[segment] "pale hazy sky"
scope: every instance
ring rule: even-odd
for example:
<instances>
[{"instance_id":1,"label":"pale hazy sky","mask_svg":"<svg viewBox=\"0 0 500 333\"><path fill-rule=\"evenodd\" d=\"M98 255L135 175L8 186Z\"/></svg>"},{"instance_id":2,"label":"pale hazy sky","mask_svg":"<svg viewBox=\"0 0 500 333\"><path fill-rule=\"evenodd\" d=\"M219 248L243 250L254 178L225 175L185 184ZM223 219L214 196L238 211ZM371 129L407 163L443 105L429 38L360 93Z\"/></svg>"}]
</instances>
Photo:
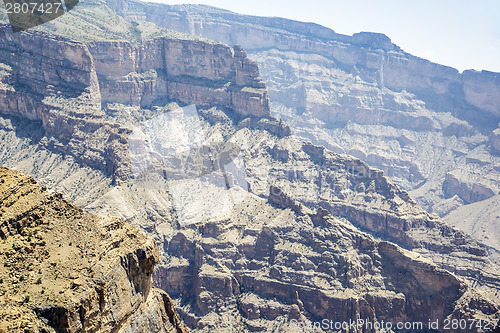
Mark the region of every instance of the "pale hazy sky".
<instances>
[{"instance_id":1,"label":"pale hazy sky","mask_svg":"<svg viewBox=\"0 0 500 333\"><path fill-rule=\"evenodd\" d=\"M461 71L465 69L483 69L500 72L500 0L343 0L307 0L303 1L287 0L174 0L153 0L169 4L188 3L201 3L231 10L240 13L263 16L276 16L309 22L314 22L330 28L339 33L351 35L361 31L368 31L385 33L398 45L407 52L436 62L454 67Z\"/></svg>"}]
</instances>

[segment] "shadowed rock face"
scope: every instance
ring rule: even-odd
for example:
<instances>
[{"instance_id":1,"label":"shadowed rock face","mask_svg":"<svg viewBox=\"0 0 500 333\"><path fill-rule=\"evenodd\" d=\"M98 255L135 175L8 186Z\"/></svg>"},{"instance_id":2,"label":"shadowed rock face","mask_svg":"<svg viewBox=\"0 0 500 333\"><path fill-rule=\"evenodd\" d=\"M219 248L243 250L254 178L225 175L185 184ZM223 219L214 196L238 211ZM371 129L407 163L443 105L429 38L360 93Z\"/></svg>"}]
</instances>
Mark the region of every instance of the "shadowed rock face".
<instances>
[{"instance_id":1,"label":"shadowed rock face","mask_svg":"<svg viewBox=\"0 0 500 333\"><path fill-rule=\"evenodd\" d=\"M240 43L260 67L262 76L268 87L272 112L288 122L298 137L327 147L336 152L350 154L380 169L405 189L428 211L445 217L459 207L488 199L499 193L499 159L497 137L494 131L500 121L500 74L491 72L467 70L461 73L450 67L439 65L406 53L384 35L366 32L347 36L317 25L277 18L268 18L242 15L206 6L145 4L137 1L124 1L110 3L124 18L147 20L161 26L209 38L231 44ZM468 233L478 235L471 227L466 227L454 218ZM481 236L480 240L488 242L487 238Z\"/></svg>"},{"instance_id":2,"label":"shadowed rock face","mask_svg":"<svg viewBox=\"0 0 500 333\"><path fill-rule=\"evenodd\" d=\"M144 23L129 23L114 14L103 3L90 1L78 5L72 24L45 26L57 35L44 33L22 34L31 44L44 41L47 51L58 48L61 63L74 52L85 54L82 61L68 66L82 81L74 90L64 90L65 80L53 88L46 87L54 65L32 50L26 57L27 64L41 63L32 73L6 50L0 69L2 93L18 92L22 85L15 77L43 83L16 96L30 96L41 111L33 111L34 107L12 104L0 112L0 162L35 175L48 187L59 189L87 210L126 219L149 233L159 245L159 260L154 277L154 283L175 296L175 305L188 326L199 331L297 331L288 321L294 319L309 322L320 319L413 320L455 318L498 318L498 269L490 262L485 246L420 208L405 191L395 185L380 171L355 158L331 152L337 147L332 143L327 147L301 142L291 137L288 125L267 115L267 93L256 66L239 46L229 47L202 39L165 31ZM218 160L206 155L218 150L228 151L228 161L236 155L244 160L243 172L250 192L222 216L208 221L204 218L181 229L167 173L169 165L154 162L140 177L132 178L128 156L129 136L133 127L188 103L199 103L199 121L207 140L196 149L172 156L172 166L180 159L193 174L175 177L173 181L189 181L208 172L206 166ZM408 104L405 113L393 118L390 112L381 115L386 121L405 123L405 137L390 132L403 145L410 147L420 126L430 130L440 124L423 108ZM340 38L354 48L375 48L388 52L401 52L382 35L361 34L347 38L320 27L296 23L291 26L295 32L307 28L309 35ZM78 27L89 9L116 24L107 36L98 35L103 23L93 16L94 25L87 25L83 37L74 34L72 26ZM374 91L374 103L395 104L394 109L405 104L414 95L404 92L386 98ZM147 327L158 318L149 311L136 310L129 327ZM203 193L202 187L187 194L200 196L199 210L221 198ZM361 90L346 99L361 106L356 114L368 121L372 113L362 109ZM310 99L308 90L299 87L297 95L283 90L293 103ZM172 313L171 303L161 294L144 304L168 304L166 311ZM59 308L38 309L52 319L67 310ZM3 48L24 51L24 44L8 39ZM138 253L119 261L133 267L142 255ZM418 182L425 176L415 165L406 164ZM452 118L453 130L469 131L471 127ZM346 82L346 87L357 88L364 83L357 79ZM80 40L70 42L57 36L64 33ZM286 28L290 22L277 20L277 27ZM281 76L292 82L300 77L292 75ZM366 127L353 126L360 133L366 133Z\"/></svg>"},{"instance_id":3,"label":"shadowed rock face","mask_svg":"<svg viewBox=\"0 0 500 333\"><path fill-rule=\"evenodd\" d=\"M158 249L152 240L147 238L136 228L118 219L99 217L86 213L64 200L60 194L50 192L36 184L34 178L4 168L0 170L0 202L2 214L0 218L1 256L4 264L0 271L2 282L0 286L0 330L5 333L20 329L36 332L109 332L119 330L125 332L187 332L173 307L171 298L163 292L152 287L152 275L154 266L158 259Z\"/></svg>"}]
</instances>

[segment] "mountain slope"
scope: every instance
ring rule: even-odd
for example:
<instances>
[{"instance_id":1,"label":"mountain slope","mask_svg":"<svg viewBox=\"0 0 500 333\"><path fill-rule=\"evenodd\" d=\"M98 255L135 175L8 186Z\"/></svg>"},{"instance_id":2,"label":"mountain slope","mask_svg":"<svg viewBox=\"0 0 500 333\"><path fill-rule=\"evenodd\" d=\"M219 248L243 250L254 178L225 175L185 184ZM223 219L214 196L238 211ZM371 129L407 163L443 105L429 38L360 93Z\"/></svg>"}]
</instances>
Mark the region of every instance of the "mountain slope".
<instances>
[{"instance_id":1,"label":"mountain slope","mask_svg":"<svg viewBox=\"0 0 500 333\"><path fill-rule=\"evenodd\" d=\"M371 323L421 322L458 318L472 319L472 313L484 318L495 318L499 309L470 290L452 274L438 268L416 253L404 250L388 242L378 241L354 228L346 221L340 220L323 211L313 214L304 209L296 210L284 193L274 187L268 201L256 197L247 200L235 209L230 220L216 221L181 230L173 236L166 249L170 257L169 263L160 269L156 277L157 284L172 293L182 317L190 327L196 327L199 332L221 331L226 332L261 331L297 332L292 320L301 320L310 325L319 318L340 323L359 318ZM362 325L358 328L362 333L371 331ZM473 310L477 303L482 310Z\"/></svg>"},{"instance_id":2,"label":"mountain slope","mask_svg":"<svg viewBox=\"0 0 500 333\"><path fill-rule=\"evenodd\" d=\"M500 259L499 256L499 252L494 250L499 248L500 234L500 196L497 195L489 199L479 202L458 208L445 217L446 220L450 221L459 228L466 231L477 238L484 239L484 243L490 247L493 252L491 256L497 263Z\"/></svg>"},{"instance_id":3,"label":"mountain slope","mask_svg":"<svg viewBox=\"0 0 500 333\"><path fill-rule=\"evenodd\" d=\"M158 249L152 240L145 237L137 228L116 219L93 216L65 201L60 194L50 192L36 184L33 178L1 167L0 172L0 236L2 240L0 254L3 264L0 270L0 332L24 331L35 332L107 332L119 330L123 332L187 332L173 307L172 301L168 295L152 286L153 268L158 259Z\"/></svg>"},{"instance_id":4,"label":"mountain slope","mask_svg":"<svg viewBox=\"0 0 500 333\"><path fill-rule=\"evenodd\" d=\"M90 12L106 13L118 32L95 39L69 31L70 40L57 20L43 28L54 33L28 31L13 36L4 25L0 31L1 93L9 103L0 104L1 123L0 162L35 175L44 185L61 190L86 210L120 217L134 223L156 239L160 252L154 282L175 296L175 304L190 327L196 330L256 331L273 328L273 322L267 318L316 320L322 317L341 320L356 318L371 320L393 317L402 320L420 320L427 314L436 319L461 318L492 320L498 317L499 271L490 261L485 246L424 210L382 173L357 159L290 137L289 125L270 116L266 85L261 80L259 69L243 49L175 33L148 38L133 32L149 26L148 31L162 31L143 22L128 22L118 17L101 2L88 1L75 8L75 25L90 21L89 34L106 27L106 15L95 21ZM351 312L327 312L336 304ZM364 44L362 35L355 40ZM381 37L380 47L387 45Z\"/></svg>"},{"instance_id":5,"label":"mountain slope","mask_svg":"<svg viewBox=\"0 0 500 333\"><path fill-rule=\"evenodd\" d=\"M272 112L289 123L298 137L326 147L336 152L353 155L382 170L407 191L427 210L444 216L461 206L487 199L499 193L499 158L494 131L500 122L499 106L500 86L500 73L468 71L461 73L452 68L432 63L404 52L385 35L365 32L350 36L342 35L319 25L282 19L242 15L207 6L181 5L172 6L134 1L109 1L110 5L127 20L145 20L164 27L209 38L231 44L241 44L258 64L269 91Z\"/></svg>"}]
</instances>

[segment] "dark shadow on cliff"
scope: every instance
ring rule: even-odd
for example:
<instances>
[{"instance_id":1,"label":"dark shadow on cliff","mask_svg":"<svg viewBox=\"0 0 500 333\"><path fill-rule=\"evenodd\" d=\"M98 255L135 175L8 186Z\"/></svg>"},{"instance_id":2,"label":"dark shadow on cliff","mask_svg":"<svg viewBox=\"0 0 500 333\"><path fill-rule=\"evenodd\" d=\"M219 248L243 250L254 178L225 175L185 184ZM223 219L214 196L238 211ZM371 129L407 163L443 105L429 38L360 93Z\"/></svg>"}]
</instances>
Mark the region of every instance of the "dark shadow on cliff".
<instances>
[{"instance_id":1,"label":"dark shadow on cliff","mask_svg":"<svg viewBox=\"0 0 500 333\"><path fill-rule=\"evenodd\" d=\"M15 116L9 115L1 115L0 118L10 121L15 132L17 137L30 139L34 145L39 144L41 140L45 135L45 131L42 125L41 120L30 120L26 118L21 119ZM11 128L0 128L8 131Z\"/></svg>"},{"instance_id":2,"label":"dark shadow on cliff","mask_svg":"<svg viewBox=\"0 0 500 333\"><path fill-rule=\"evenodd\" d=\"M460 93L461 88L455 86L451 94L436 94L428 91L426 92L414 92L417 98L425 102L428 109L437 111L438 112L449 112L456 117L465 121L471 125L482 134L489 136L492 131L496 129L500 119L487 111L482 110L468 103L463 99L463 93Z\"/></svg>"}]
</instances>

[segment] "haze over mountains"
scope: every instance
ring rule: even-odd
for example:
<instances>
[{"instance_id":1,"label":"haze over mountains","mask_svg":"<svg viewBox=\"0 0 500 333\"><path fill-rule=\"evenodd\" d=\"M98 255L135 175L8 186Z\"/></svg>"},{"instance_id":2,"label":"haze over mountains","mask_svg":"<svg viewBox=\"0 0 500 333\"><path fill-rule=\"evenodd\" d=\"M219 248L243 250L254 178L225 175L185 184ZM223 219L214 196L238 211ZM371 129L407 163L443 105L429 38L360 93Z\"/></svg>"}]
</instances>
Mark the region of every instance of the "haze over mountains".
<instances>
[{"instance_id":1,"label":"haze over mountains","mask_svg":"<svg viewBox=\"0 0 500 333\"><path fill-rule=\"evenodd\" d=\"M272 113L287 121L297 137L325 146L333 151L355 156L380 169L406 190L429 212L435 212L495 249L499 249L500 218L495 215L469 218L480 223L462 223L461 214L453 214L454 209L488 199L496 207L499 202L499 170L500 74L486 71L480 72L469 70L461 74L453 68L435 64L404 52L385 35L363 32L349 37L320 26L283 19L247 16L204 6L146 4L132 1L116 2L111 4L128 19L143 19L164 27L202 36L230 44L241 44L258 65L269 90ZM464 209L474 215L482 212L475 205Z\"/></svg>"},{"instance_id":2,"label":"haze over mountains","mask_svg":"<svg viewBox=\"0 0 500 333\"><path fill-rule=\"evenodd\" d=\"M478 215L475 206L495 207L498 194L498 167L499 75L491 72L463 72L405 54L384 35L365 33L347 37L316 25L275 18L248 17L205 6L170 6L137 2L84 0L70 13L35 30L12 35L7 25L0 25L0 163L33 176L43 185L64 195L89 212L120 217L138 226L158 243L159 257L154 276L154 284L171 295L179 316L191 330L201 332L294 331L291 318L308 323L322 319L342 322L355 318L400 322L458 319L492 321L499 318L500 274L493 249L499 249L495 208ZM179 135L200 126L204 140L198 148L170 152L159 132L147 131L164 115L173 114L195 104L199 119ZM226 190L246 193L241 201L233 201L224 215L205 219L206 207L214 205ZM239 188L237 172L226 167L228 145L238 151L247 188ZM199 197L191 207L196 222L184 225L176 199L188 199L195 194ZM431 212L448 217L464 230L459 230ZM473 327L456 332L485 332L485 328ZM137 136L139 129L151 134L145 140ZM147 146L143 151L130 148L141 143ZM357 332L373 332L364 327ZM138 162L141 172L134 172Z\"/></svg>"}]
</instances>

